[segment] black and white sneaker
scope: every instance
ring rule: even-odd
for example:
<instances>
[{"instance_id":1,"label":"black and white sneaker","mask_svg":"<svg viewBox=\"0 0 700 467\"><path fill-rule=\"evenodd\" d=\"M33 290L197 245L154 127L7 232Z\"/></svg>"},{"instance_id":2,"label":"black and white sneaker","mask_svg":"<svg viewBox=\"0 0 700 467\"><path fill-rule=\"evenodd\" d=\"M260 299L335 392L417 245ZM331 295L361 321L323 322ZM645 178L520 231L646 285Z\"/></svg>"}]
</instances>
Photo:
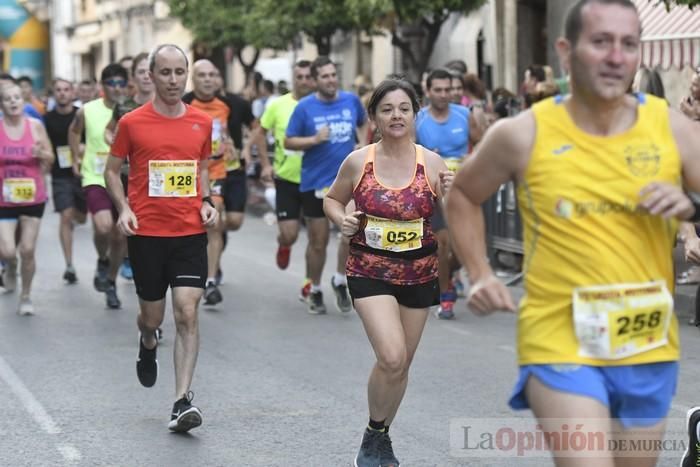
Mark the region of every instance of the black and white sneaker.
<instances>
[{"instance_id":1,"label":"black and white sneaker","mask_svg":"<svg viewBox=\"0 0 700 467\"><path fill-rule=\"evenodd\" d=\"M700 407L692 407L687 413L686 420L688 437L688 441L686 450L680 464L680 467L695 467L700 465Z\"/></svg>"},{"instance_id":2,"label":"black and white sneaker","mask_svg":"<svg viewBox=\"0 0 700 467\"><path fill-rule=\"evenodd\" d=\"M192 391L188 391L183 397L174 403L170 421L168 427L170 431L179 432L186 432L202 424L202 415L200 410L191 404L193 397Z\"/></svg>"},{"instance_id":3,"label":"black and white sneaker","mask_svg":"<svg viewBox=\"0 0 700 467\"><path fill-rule=\"evenodd\" d=\"M307 301L308 309L308 313L317 315L326 313L326 309L325 305L323 301L323 296L321 290L313 292L310 292Z\"/></svg>"},{"instance_id":4,"label":"black and white sneaker","mask_svg":"<svg viewBox=\"0 0 700 467\"><path fill-rule=\"evenodd\" d=\"M343 313L348 312L352 310L352 301L349 294L347 284L340 284L336 285L333 277L331 277L331 285L336 297L336 306L339 311Z\"/></svg>"},{"instance_id":5,"label":"black and white sneaker","mask_svg":"<svg viewBox=\"0 0 700 467\"><path fill-rule=\"evenodd\" d=\"M105 292L106 306L110 309L121 309L121 302L117 296L116 285L112 283L110 284Z\"/></svg>"},{"instance_id":6,"label":"black and white sneaker","mask_svg":"<svg viewBox=\"0 0 700 467\"><path fill-rule=\"evenodd\" d=\"M139 351L136 366L138 379L144 387L152 387L156 382L158 374L158 362L156 357L157 353L157 345L152 349L148 349L144 347L140 332L139 334Z\"/></svg>"},{"instance_id":7,"label":"black and white sneaker","mask_svg":"<svg viewBox=\"0 0 700 467\"><path fill-rule=\"evenodd\" d=\"M206 286L206 288L203 296L205 305L212 306L222 302L223 298L221 293L217 285L213 282L209 282Z\"/></svg>"}]
</instances>

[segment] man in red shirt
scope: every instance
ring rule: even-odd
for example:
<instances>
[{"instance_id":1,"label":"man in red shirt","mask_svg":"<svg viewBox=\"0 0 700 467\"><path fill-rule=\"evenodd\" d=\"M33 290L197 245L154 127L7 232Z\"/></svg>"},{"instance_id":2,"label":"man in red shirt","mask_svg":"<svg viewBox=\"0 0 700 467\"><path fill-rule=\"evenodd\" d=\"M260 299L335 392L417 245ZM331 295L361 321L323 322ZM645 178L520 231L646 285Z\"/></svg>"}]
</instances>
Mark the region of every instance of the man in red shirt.
<instances>
[{"instance_id":1,"label":"man in red shirt","mask_svg":"<svg viewBox=\"0 0 700 467\"><path fill-rule=\"evenodd\" d=\"M142 385L149 388L155 384L158 375L156 331L163 321L165 310L165 297L168 287L172 288L173 310L177 332L174 348L176 399L168 429L183 432L200 425L203 419L200 410L191 405L192 395L190 388L199 348L197 308L204 289L207 272L207 240L205 228L216 223L218 214L209 195L208 170L206 160L211 154L212 118L181 102L188 75L188 60L183 51L175 45L165 44L156 47L149 56L149 69L156 92L154 100L125 115L119 122L105 173L107 187L120 213L117 226L128 238L128 245L140 307L137 323L140 331L137 375ZM120 178L121 166L127 156L129 160L128 201Z\"/></svg>"}]
</instances>

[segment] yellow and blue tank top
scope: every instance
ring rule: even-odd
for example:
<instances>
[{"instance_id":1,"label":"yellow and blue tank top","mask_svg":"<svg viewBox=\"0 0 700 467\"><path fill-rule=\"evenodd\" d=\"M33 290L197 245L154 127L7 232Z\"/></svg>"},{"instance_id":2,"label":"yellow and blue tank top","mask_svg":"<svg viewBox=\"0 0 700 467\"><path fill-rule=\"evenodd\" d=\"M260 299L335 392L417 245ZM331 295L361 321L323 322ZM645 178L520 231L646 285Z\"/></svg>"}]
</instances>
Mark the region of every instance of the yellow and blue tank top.
<instances>
[{"instance_id":1,"label":"yellow and blue tank top","mask_svg":"<svg viewBox=\"0 0 700 467\"><path fill-rule=\"evenodd\" d=\"M613 284L649 283L663 280L672 294L674 283L672 253L678 222L650 215L638 207L641 189L653 180L681 185L681 159L670 128L668 107L666 101L641 93L637 98L637 121L629 130L617 135L602 137L586 133L576 126L565 107L561 97L551 98L536 104L532 109L536 123L536 136L530 160L517 191L524 231L524 249L525 295L520 305L518 320L518 352L520 365L567 363L606 366L672 361L679 358L678 322L672 312L667 344L627 358L608 360L580 356L573 320L572 293L578 287Z\"/></svg>"}]
</instances>

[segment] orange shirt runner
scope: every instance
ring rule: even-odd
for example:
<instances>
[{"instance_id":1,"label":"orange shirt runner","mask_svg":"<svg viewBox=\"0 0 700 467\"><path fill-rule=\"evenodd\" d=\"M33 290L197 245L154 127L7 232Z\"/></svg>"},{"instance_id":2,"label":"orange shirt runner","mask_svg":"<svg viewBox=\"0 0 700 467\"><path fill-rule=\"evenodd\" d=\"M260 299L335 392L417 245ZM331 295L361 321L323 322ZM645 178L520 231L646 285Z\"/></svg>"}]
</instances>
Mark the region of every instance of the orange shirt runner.
<instances>
[{"instance_id":1,"label":"orange shirt runner","mask_svg":"<svg viewBox=\"0 0 700 467\"><path fill-rule=\"evenodd\" d=\"M199 165L211 155L212 118L187 104L185 114L176 118L169 118L157 113L150 102L127 114L119 121L111 153L114 157L128 158L130 166L128 185L128 198L130 207L136 216L139 224L136 234L142 236L175 237L199 234L205 231L201 218L201 183L199 175Z\"/></svg>"},{"instance_id":2,"label":"orange shirt runner","mask_svg":"<svg viewBox=\"0 0 700 467\"><path fill-rule=\"evenodd\" d=\"M190 105L195 108L202 111L208 115L213 119L211 136L212 146L211 157L209 163L209 176L210 180L220 180L226 178L226 168L224 158L225 142L228 135L227 123L230 115L230 108L225 102L215 96L211 101L202 101L194 98Z\"/></svg>"}]
</instances>

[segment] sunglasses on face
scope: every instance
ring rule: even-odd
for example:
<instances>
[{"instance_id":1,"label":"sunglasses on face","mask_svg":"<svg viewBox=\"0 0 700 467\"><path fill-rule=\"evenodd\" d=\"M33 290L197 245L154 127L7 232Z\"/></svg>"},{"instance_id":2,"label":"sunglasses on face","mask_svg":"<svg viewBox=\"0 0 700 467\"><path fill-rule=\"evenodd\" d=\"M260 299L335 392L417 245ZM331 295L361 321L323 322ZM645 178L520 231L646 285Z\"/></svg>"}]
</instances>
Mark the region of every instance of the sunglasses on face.
<instances>
[{"instance_id":1,"label":"sunglasses on face","mask_svg":"<svg viewBox=\"0 0 700 467\"><path fill-rule=\"evenodd\" d=\"M107 80L102 83L106 85L106 86L113 87L117 87L124 88L127 86L127 82L123 80Z\"/></svg>"}]
</instances>

